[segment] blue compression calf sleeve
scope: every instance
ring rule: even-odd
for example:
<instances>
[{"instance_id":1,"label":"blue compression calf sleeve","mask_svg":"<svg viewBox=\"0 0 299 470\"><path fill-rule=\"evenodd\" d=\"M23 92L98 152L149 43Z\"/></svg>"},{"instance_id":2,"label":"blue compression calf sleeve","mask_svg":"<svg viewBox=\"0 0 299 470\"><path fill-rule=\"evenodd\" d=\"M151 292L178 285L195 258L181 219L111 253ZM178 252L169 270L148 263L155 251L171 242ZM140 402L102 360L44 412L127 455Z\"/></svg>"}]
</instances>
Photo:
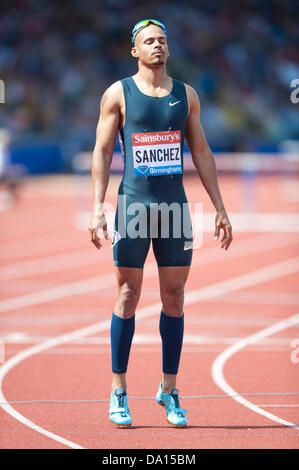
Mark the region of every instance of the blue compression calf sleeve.
<instances>
[{"instance_id":1,"label":"blue compression calf sleeve","mask_svg":"<svg viewBox=\"0 0 299 470\"><path fill-rule=\"evenodd\" d=\"M184 314L180 317L175 317L167 315L161 311L159 327L160 333L162 340L162 369L164 373L173 374L177 374L180 360L180 356L183 342L184 326Z\"/></svg>"},{"instance_id":2,"label":"blue compression calf sleeve","mask_svg":"<svg viewBox=\"0 0 299 470\"><path fill-rule=\"evenodd\" d=\"M111 322L110 336L111 342L112 370L113 373L125 373L127 370L131 345L134 333L135 327L135 314L133 317L126 319L116 316L113 311Z\"/></svg>"}]
</instances>

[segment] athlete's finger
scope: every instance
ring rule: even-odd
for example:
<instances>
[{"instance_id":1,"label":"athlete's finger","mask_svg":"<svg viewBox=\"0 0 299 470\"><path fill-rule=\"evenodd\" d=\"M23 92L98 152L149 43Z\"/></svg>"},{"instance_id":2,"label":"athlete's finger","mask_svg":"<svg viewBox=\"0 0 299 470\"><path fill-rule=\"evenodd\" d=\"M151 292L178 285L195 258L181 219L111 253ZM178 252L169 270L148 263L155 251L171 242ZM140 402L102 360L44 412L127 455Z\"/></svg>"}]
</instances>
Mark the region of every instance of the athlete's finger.
<instances>
[{"instance_id":1,"label":"athlete's finger","mask_svg":"<svg viewBox=\"0 0 299 470\"><path fill-rule=\"evenodd\" d=\"M232 239L228 238L230 239L227 239L222 247L223 248L224 246L225 250L227 250L231 243Z\"/></svg>"},{"instance_id":2,"label":"athlete's finger","mask_svg":"<svg viewBox=\"0 0 299 470\"><path fill-rule=\"evenodd\" d=\"M98 237L94 237L96 238L92 240L92 242L99 250L102 246L102 245L99 238Z\"/></svg>"},{"instance_id":3,"label":"athlete's finger","mask_svg":"<svg viewBox=\"0 0 299 470\"><path fill-rule=\"evenodd\" d=\"M100 249L101 248L101 244L96 243L98 242L93 242L93 244L97 247L95 248Z\"/></svg>"},{"instance_id":4,"label":"athlete's finger","mask_svg":"<svg viewBox=\"0 0 299 470\"><path fill-rule=\"evenodd\" d=\"M232 239L230 239L226 245L225 249L226 251L229 247L232 241Z\"/></svg>"},{"instance_id":5,"label":"athlete's finger","mask_svg":"<svg viewBox=\"0 0 299 470\"><path fill-rule=\"evenodd\" d=\"M232 229L230 225L230 224L225 226L225 237L223 237L222 244L221 248L225 247L226 251L227 250L232 240Z\"/></svg>"},{"instance_id":6,"label":"athlete's finger","mask_svg":"<svg viewBox=\"0 0 299 470\"><path fill-rule=\"evenodd\" d=\"M102 245L101 246L100 239L96 236L95 229L90 227L89 227L90 234L92 243L99 249Z\"/></svg>"},{"instance_id":7,"label":"athlete's finger","mask_svg":"<svg viewBox=\"0 0 299 470\"><path fill-rule=\"evenodd\" d=\"M225 235L221 241L222 242L221 244L221 248L224 248L225 247L227 242L228 242L229 238L226 236Z\"/></svg>"},{"instance_id":8,"label":"athlete's finger","mask_svg":"<svg viewBox=\"0 0 299 470\"><path fill-rule=\"evenodd\" d=\"M223 228L222 226L223 231L223 235L221 241L222 243L227 237L228 239L230 235L228 230L227 227L228 226L224 226Z\"/></svg>"},{"instance_id":9,"label":"athlete's finger","mask_svg":"<svg viewBox=\"0 0 299 470\"><path fill-rule=\"evenodd\" d=\"M231 240L232 238L232 228L230 224L228 224L230 223L226 224L224 229L226 233L228 238Z\"/></svg>"},{"instance_id":10,"label":"athlete's finger","mask_svg":"<svg viewBox=\"0 0 299 470\"><path fill-rule=\"evenodd\" d=\"M94 240L95 234L95 230L94 229L90 229L90 234L91 240Z\"/></svg>"},{"instance_id":11,"label":"athlete's finger","mask_svg":"<svg viewBox=\"0 0 299 470\"><path fill-rule=\"evenodd\" d=\"M106 238L105 234L105 230L107 233L107 224L106 220L105 215L103 215L100 220L99 220L95 229L95 230L97 237L101 230L103 230L105 238Z\"/></svg>"},{"instance_id":12,"label":"athlete's finger","mask_svg":"<svg viewBox=\"0 0 299 470\"><path fill-rule=\"evenodd\" d=\"M103 234L106 240L110 239L109 238L109 235L107 225L106 223L103 227Z\"/></svg>"},{"instance_id":13,"label":"athlete's finger","mask_svg":"<svg viewBox=\"0 0 299 470\"><path fill-rule=\"evenodd\" d=\"M214 240L217 240L219 236L220 230L220 224L216 224L216 227L214 236Z\"/></svg>"}]
</instances>

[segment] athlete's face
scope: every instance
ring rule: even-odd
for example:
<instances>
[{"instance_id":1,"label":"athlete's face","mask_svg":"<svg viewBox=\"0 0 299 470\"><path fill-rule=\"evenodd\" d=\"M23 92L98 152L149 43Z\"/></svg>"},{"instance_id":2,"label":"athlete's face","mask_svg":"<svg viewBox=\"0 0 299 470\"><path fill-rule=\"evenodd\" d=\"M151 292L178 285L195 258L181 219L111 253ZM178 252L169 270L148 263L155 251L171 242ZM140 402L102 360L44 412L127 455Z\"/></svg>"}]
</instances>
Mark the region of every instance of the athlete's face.
<instances>
[{"instance_id":1,"label":"athlete's face","mask_svg":"<svg viewBox=\"0 0 299 470\"><path fill-rule=\"evenodd\" d=\"M166 63L169 53L168 49L167 40L163 31L160 27L154 25L150 25L143 29L137 34L135 38L134 45L131 51L132 55L143 63L147 65L160 66Z\"/></svg>"}]
</instances>

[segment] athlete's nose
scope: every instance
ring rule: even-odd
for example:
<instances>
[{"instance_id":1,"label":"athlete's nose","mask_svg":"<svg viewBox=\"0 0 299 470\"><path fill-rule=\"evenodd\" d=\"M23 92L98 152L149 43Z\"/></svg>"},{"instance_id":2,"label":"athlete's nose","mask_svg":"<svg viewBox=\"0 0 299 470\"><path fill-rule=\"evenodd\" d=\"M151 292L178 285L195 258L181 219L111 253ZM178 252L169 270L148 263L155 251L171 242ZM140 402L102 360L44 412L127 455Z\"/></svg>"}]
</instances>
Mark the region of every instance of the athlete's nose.
<instances>
[{"instance_id":1,"label":"athlete's nose","mask_svg":"<svg viewBox=\"0 0 299 470\"><path fill-rule=\"evenodd\" d=\"M159 49L162 49L162 45L159 41L159 39L156 39L156 41L155 39L153 44L156 50L157 46Z\"/></svg>"},{"instance_id":2,"label":"athlete's nose","mask_svg":"<svg viewBox=\"0 0 299 470\"><path fill-rule=\"evenodd\" d=\"M163 52L162 49L162 47L160 43L158 43L154 48L153 54L157 53L158 52Z\"/></svg>"}]
</instances>

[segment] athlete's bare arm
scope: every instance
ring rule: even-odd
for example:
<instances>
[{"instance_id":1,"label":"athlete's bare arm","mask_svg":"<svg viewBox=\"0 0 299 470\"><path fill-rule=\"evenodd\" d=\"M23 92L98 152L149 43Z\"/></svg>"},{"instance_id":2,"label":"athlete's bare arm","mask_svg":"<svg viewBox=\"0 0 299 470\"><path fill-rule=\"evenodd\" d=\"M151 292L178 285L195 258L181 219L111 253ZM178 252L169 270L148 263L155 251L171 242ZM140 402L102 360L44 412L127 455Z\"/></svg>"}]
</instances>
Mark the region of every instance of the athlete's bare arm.
<instances>
[{"instance_id":1,"label":"athlete's bare arm","mask_svg":"<svg viewBox=\"0 0 299 470\"><path fill-rule=\"evenodd\" d=\"M96 131L96 141L93 153L92 162L92 184L93 200L91 217L88 229L89 229L92 241L98 249L102 246L97 231L99 226L103 229L104 237L108 239L107 226L103 210L103 205L110 175L110 168L115 144L116 134L122 123L123 119L123 94L121 82L116 82L107 89L103 95L100 104L100 114Z\"/></svg>"},{"instance_id":2,"label":"athlete's bare arm","mask_svg":"<svg viewBox=\"0 0 299 470\"><path fill-rule=\"evenodd\" d=\"M216 210L215 233L215 237L219 238L220 230L223 229L224 233L221 242L221 247L227 250L232 240L232 228L224 206L218 184L217 175L216 163L200 122L200 103L196 91L188 85L185 85L187 95L189 110L188 118L186 128L186 140L192 156L193 162L197 170L199 176Z\"/></svg>"}]
</instances>

